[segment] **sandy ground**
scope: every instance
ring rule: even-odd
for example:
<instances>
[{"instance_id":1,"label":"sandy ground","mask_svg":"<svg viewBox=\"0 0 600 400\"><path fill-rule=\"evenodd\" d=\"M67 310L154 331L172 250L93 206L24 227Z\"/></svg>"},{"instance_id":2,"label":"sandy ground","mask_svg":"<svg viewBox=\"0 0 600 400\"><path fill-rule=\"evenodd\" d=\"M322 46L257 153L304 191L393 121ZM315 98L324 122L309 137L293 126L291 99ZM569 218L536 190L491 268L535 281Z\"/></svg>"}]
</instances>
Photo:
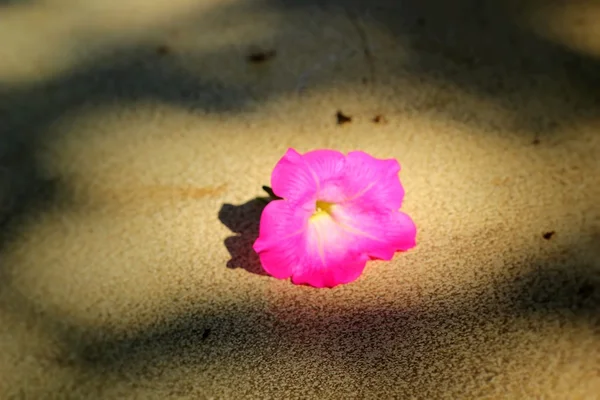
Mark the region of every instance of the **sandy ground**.
<instances>
[{"instance_id":1,"label":"sandy ground","mask_svg":"<svg viewBox=\"0 0 600 400\"><path fill-rule=\"evenodd\" d=\"M0 341L0 399L392 399L600 399L600 113L600 46L594 41L600 9L591 2L529 2L412 0L400 1L234 1L99 1L6 2L0 6ZM264 275L250 247L256 236L262 185L269 183L271 168L289 146L304 151L319 148L366 151L380 158L396 157L402 165L401 177L407 192L404 208L419 226L418 247L387 262L371 262L358 282L328 290L299 287ZM338 125L338 110L352 120Z\"/></svg>"}]
</instances>

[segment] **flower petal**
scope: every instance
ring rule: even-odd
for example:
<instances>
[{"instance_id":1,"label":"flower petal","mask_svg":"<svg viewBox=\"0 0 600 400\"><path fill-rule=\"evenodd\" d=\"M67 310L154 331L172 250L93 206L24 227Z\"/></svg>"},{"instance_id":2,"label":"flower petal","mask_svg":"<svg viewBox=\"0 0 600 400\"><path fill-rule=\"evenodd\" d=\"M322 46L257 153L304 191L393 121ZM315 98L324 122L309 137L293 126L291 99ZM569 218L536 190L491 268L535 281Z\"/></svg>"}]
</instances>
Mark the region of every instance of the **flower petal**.
<instances>
[{"instance_id":1,"label":"flower petal","mask_svg":"<svg viewBox=\"0 0 600 400\"><path fill-rule=\"evenodd\" d=\"M294 284L308 284L315 287L333 287L337 285L351 282L360 276L369 258L367 254L357 252L351 245L354 239L353 235L341 229L329 215L310 219L310 214L284 200L270 202L262 213L260 225L260 234L253 247L258 254L262 265L266 272L278 279L292 278Z\"/></svg>"},{"instance_id":2,"label":"flower petal","mask_svg":"<svg viewBox=\"0 0 600 400\"><path fill-rule=\"evenodd\" d=\"M274 168L271 179L271 184L273 192L278 196L283 198L294 204L304 204L309 200L316 197L318 186L318 178L310 169L301 155L295 150L290 148L279 161Z\"/></svg>"},{"instance_id":3,"label":"flower petal","mask_svg":"<svg viewBox=\"0 0 600 400\"><path fill-rule=\"evenodd\" d=\"M416 245L416 226L410 217L401 211L358 213L341 205L332 208L332 215L336 222L341 228L354 236L351 245L354 251L364 253L375 259L390 260L397 251L406 251Z\"/></svg>"},{"instance_id":4,"label":"flower petal","mask_svg":"<svg viewBox=\"0 0 600 400\"><path fill-rule=\"evenodd\" d=\"M331 217L326 215L312 218L309 222L305 237L306 243L303 263L294 270L291 281L296 284L308 284L315 287L332 287L354 281L360 276L369 258L367 255L356 251L351 244L353 240L353 235L343 230Z\"/></svg>"},{"instance_id":5,"label":"flower petal","mask_svg":"<svg viewBox=\"0 0 600 400\"><path fill-rule=\"evenodd\" d=\"M346 163L346 156L342 153L338 151L328 150L316 150L305 153L303 157L307 165L317 178L318 184L318 194L319 200L327 202L335 202L342 201L345 197L342 185Z\"/></svg>"},{"instance_id":6,"label":"flower petal","mask_svg":"<svg viewBox=\"0 0 600 400\"><path fill-rule=\"evenodd\" d=\"M286 200L277 200L269 203L262 212L261 216L259 236L252 247L258 254L262 265L266 272L279 279L284 279L291 276L294 268L303 262L305 243L305 234L309 217L311 213L300 207L296 207Z\"/></svg>"},{"instance_id":7,"label":"flower petal","mask_svg":"<svg viewBox=\"0 0 600 400\"><path fill-rule=\"evenodd\" d=\"M306 153L302 156L308 166L315 174L319 179L320 182L341 176L344 170L346 158L344 154L338 151L330 150L315 150Z\"/></svg>"},{"instance_id":8,"label":"flower petal","mask_svg":"<svg viewBox=\"0 0 600 400\"><path fill-rule=\"evenodd\" d=\"M347 196L345 203L351 203L354 209L366 211L375 210L382 211L386 210L395 211L401 207L404 195L404 190L400 182L398 174L400 170L400 165L395 159L377 159L361 151L356 151L348 153L345 171L345 176L342 185Z\"/></svg>"}]
</instances>

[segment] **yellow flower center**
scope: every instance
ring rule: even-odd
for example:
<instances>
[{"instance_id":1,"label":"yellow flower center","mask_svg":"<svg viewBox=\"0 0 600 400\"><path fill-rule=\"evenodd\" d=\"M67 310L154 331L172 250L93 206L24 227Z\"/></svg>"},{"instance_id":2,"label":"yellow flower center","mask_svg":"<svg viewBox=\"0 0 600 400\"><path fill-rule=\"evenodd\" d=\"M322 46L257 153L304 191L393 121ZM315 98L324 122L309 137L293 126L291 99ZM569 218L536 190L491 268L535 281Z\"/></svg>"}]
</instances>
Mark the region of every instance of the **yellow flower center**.
<instances>
[{"instance_id":1,"label":"yellow flower center","mask_svg":"<svg viewBox=\"0 0 600 400\"><path fill-rule=\"evenodd\" d=\"M325 216L331 216L332 208L333 208L335 204L322 201L317 201L316 203L316 207L315 211L311 217L311 219L313 219Z\"/></svg>"}]
</instances>

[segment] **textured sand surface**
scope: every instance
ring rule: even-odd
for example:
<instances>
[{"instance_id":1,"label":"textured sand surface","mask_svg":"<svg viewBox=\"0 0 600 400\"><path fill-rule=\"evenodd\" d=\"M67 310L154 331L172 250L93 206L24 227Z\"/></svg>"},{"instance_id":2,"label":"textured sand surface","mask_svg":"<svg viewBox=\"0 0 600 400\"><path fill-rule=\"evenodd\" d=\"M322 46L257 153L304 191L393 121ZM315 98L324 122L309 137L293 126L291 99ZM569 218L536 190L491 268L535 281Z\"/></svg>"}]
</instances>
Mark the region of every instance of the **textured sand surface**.
<instances>
[{"instance_id":1,"label":"textured sand surface","mask_svg":"<svg viewBox=\"0 0 600 400\"><path fill-rule=\"evenodd\" d=\"M430 399L600 399L600 65L595 22L600 10L593 2L521 2L416 0L330 1L101 1L50 0L37 2L14 1L0 6L0 268L0 399L363 399L367 398ZM387 263L371 262L358 282L330 290L299 287L264 276L250 247L256 236L262 185L269 183L271 168L289 146L304 152L316 148L361 149L381 158L397 157L406 194L404 208L419 226L418 247ZM351 117L350 123L336 124L337 111Z\"/></svg>"}]
</instances>

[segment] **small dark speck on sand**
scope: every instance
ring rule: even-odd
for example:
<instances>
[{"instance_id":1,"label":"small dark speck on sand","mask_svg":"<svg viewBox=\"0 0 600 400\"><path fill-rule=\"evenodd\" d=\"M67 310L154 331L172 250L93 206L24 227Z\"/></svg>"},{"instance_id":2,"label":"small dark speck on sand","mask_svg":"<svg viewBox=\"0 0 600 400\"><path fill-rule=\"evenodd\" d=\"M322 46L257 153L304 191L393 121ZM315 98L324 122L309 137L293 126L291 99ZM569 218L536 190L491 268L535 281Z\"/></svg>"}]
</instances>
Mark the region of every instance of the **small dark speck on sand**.
<instances>
[{"instance_id":1,"label":"small dark speck on sand","mask_svg":"<svg viewBox=\"0 0 600 400\"><path fill-rule=\"evenodd\" d=\"M258 51L250 53L247 57L247 61L250 63L257 64L263 63L270 60L275 57L277 53L276 52L275 50L270 50L268 51Z\"/></svg>"},{"instance_id":2,"label":"small dark speck on sand","mask_svg":"<svg viewBox=\"0 0 600 400\"><path fill-rule=\"evenodd\" d=\"M579 289L578 291L578 295L583 299L587 299L587 298L591 297L595 290L594 286L592 284L588 283L584 283Z\"/></svg>"},{"instance_id":3,"label":"small dark speck on sand","mask_svg":"<svg viewBox=\"0 0 600 400\"><path fill-rule=\"evenodd\" d=\"M169 47L165 45L161 45L156 48L156 54L162 56L167 55L171 51Z\"/></svg>"},{"instance_id":4,"label":"small dark speck on sand","mask_svg":"<svg viewBox=\"0 0 600 400\"><path fill-rule=\"evenodd\" d=\"M206 340L209 336L211 333L211 329L208 328L204 329L204 330L202 334L202 340Z\"/></svg>"},{"instance_id":5,"label":"small dark speck on sand","mask_svg":"<svg viewBox=\"0 0 600 400\"><path fill-rule=\"evenodd\" d=\"M379 114L380 115L376 115L372 120L373 123L378 123L376 124L382 123L386 123L387 121L385 117L383 115Z\"/></svg>"},{"instance_id":6,"label":"small dark speck on sand","mask_svg":"<svg viewBox=\"0 0 600 400\"><path fill-rule=\"evenodd\" d=\"M549 240L555 235L555 231L550 231L545 233L544 232L543 237L544 239Z\"/></svg>"},{"instance_id":7,"label":"small dark speck on sand","mask_svg":"<svg viewBox=\"0 0 600 400\"><path fill-rule=\"evenodd\" d=\"M337 111L336 116L338 125L342 125L348 123L349 123L352 121L352 117L344 114L340 111Z\"/></svg>"}]
</instances>

